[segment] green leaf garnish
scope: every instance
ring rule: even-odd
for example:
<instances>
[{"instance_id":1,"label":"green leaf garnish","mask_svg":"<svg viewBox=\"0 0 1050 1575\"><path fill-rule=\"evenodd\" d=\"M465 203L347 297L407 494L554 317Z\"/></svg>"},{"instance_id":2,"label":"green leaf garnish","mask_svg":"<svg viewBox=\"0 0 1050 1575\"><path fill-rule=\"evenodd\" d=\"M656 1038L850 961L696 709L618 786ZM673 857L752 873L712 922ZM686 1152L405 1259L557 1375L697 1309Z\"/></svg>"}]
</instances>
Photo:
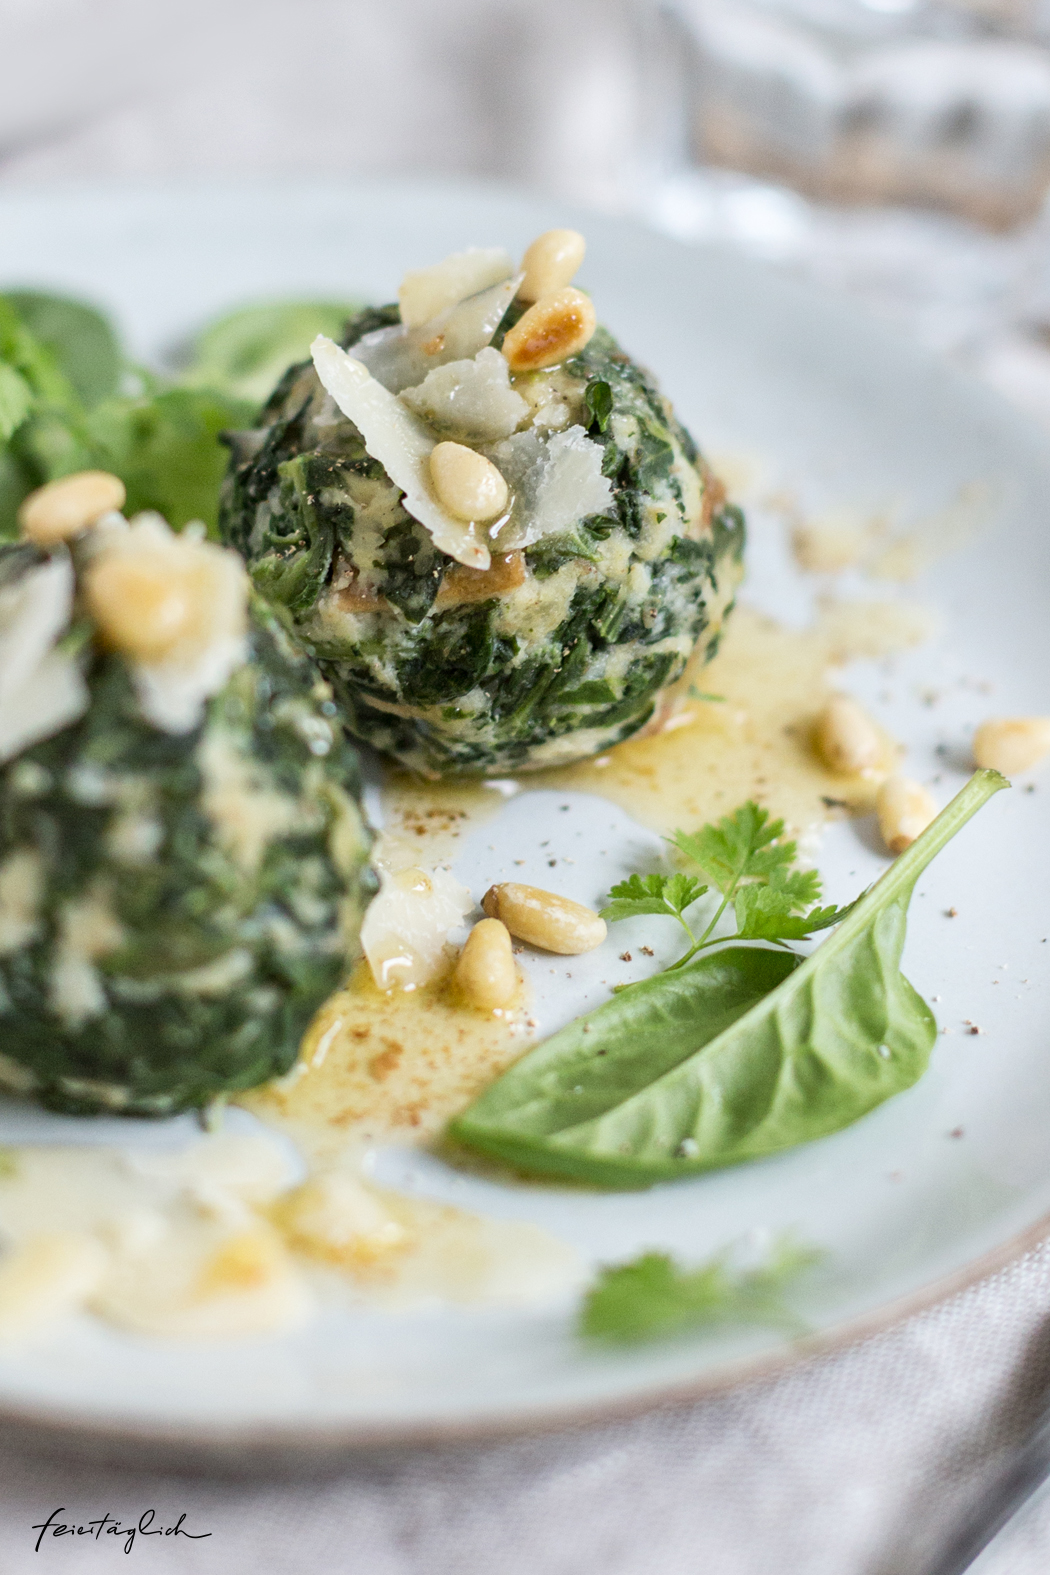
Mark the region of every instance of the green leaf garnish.
<instances>
[{"instance_id":1,"label":"green leaf garnish","mask_svg":"<svg viewBox=\"0 0 1050 1575\"><path fill-rule=\"evenodd\" d=\"M34 404L33 390L21 372L8 363L0 361L0 438L9 439L26 418Z\"/></svg>"},{"instance_id":2,"label":"green leaf garnish","mask_svg":"<svg viewBox=\"0 0 1050 1575\"><path fill-rule=\"evenodd\" d=\"M5 297L24 327L40 347L50 355L69 383L76 398L87 408L116 393L122 364L120 347L114 329L97 310L79 301L35 291L12 291Z\"/></svg>"},{"instance_id":3,"label":"green leaf garnish","mask_svg":"<svg viewBox=\"0 0 1050 1575\"><path fill-rule=\"evenodd\" d=\"M843 916L822 909L822 924L839 922L834 934L805 960L788 950L744 943L707 951L691 962L638 983L551 1037L508 1069L451 1126L458 1140L522 1169L604 1186L642 1185L769 1155L839 1130L917 1081L927 1066L937 1031L932 1012L900 971L908 907L916 880L932 859L992 795L1009 784L998 772L979 770L919 838ZM741 832L705 839L704 854L728 888L742 861L771 846L760 840L771 829L750 815L731 818Z\"/></svg>"},{"instance_id":4,"label":"green leaf garnish","mask_svg":"<svg viewBox=\"0 0 1050 1575\"><path fill-rule=\"evenodd\" d=\"M601 917L613 921L647 914L671 916L683 921L683 912L710 889L694 878L680 873L669 876L653 874L647 876L633 875L610 890L610 901L601 911Z\"/></svg>"},{"instance_id":5,"label":"green leaf garnish","mask_svg":"<svg viewBox=\"0 0 1050 1575\"><path fill-rule=\"evenodd\" d=\"M601 432L605 431L612 413L613 403L612 389L609 383L601 379L594 379L586 385L584 393L584 402L591 418L591 425L596 424Z\"/></svg>"},{"instance_id":6,"label":"green leaf garnish","mask_svg":"<svg viewBox=\"0 0 1050 1575\"><path fill-rule=\"evenodd\" d=\"M801 1333L803 1325L784 1303L784 1291L792 1279L819 1260L820 1254L783 1240L765 1265L749 1272L733 1272L723 1253L694 1269L683 1269L666 1253L650 1251L629 1262L603 1268L584 1298L579 1317L579 1330L586 1338L619 1344L635 1343L720 1323L752 1323L783 1326Z\"/></svg>"},{"instance_id":7,"label":"green leaf garnish","mask_svg":"<svg viewBox=\"0 0 1050 1575\"><path fill-rule=\"evenodd\" d=\"M265 303L236 310L209 324L192 342L179 378L185 386L206 388L242 399L261 403L290 364L307 358L311 341L320 333L339 340L346 320L360 309L360 303L345 301L289 301Z\"/></svg>"},{"instance_id":8,"label":"green leaf garnish","mask_svg":"<svg viewBox=\"0 0 1050 1575\"><path fill-rule=\"evenodd\" d=\"M734 940L764 940L776 943L801 939L839 922L849 908L816 907L823 887L818 872L795 869L796 843L784 839L784 821L771 821L767 811L750 800L731 815L690 835L679 830L670 841L690 861L699 865L723 898L698 937L684 914L710 887L684 874L633 876L613 888L600 916L612 922L645 914L675 917L689 937L690 947L670 968L681 968L702 950ZM733 935L714 935L720 921L731 906L738 925Z\"/></svg>"}]
</instances>

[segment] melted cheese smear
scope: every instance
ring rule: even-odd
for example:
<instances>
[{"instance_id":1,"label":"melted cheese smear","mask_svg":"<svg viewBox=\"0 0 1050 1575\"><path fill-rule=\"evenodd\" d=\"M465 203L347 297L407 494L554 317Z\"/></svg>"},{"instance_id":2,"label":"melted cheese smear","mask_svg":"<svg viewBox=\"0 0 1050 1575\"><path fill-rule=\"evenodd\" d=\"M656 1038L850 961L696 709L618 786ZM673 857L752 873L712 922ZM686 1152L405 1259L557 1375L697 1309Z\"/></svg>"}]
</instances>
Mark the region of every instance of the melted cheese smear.
<instances>
[{"instance_id":1,"label":"melted cheese smear","mask_svg":"<svg viewBox=\"0 0 1050 1575\"><path fill-rule=\"evenodd\" d=\"M137 1334L181 1340L218 1340L276 1333L305 1324L324 1304L369 1302L404 1308L434 1300L505 1304L548 1300L576 1286L582 1274L575 1252L529 1223L486 1219L424 1199L406 1197L373 1185L349 1163L318 1166L301 1178L286 1146L273 1136L216 1134L174 1151L129 1151L107 1147L24 1147L7 1158L0 1180L0 1213L4 1242L0 1263L0 1346L38 1337L66 1316L85 1311Z\"/></svg>"}]
</instances>

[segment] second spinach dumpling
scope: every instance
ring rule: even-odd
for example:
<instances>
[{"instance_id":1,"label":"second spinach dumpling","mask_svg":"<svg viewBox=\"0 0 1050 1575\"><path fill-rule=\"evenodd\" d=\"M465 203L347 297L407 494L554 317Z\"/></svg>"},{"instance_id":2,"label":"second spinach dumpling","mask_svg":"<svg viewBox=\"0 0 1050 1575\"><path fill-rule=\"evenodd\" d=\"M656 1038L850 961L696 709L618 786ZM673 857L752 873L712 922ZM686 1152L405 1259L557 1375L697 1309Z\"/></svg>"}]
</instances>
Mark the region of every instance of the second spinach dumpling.
<instances>
[{"instance_id":1,"label":"second spinach dumpling","mask_svg":"<svg viewBox=\"0 0 1050 1575\"><path fill-rule=\"evenodd\" d=\"M61 504L91 491L92 475L55 483L33 498L27 541L0 546L0 1089L9 1088L63 1111L167 1116L288 1071L312 1014L349 973L371 877L367 869L369 840L358 802L356 753L335 721L331 691L262 602L252 596L237 556L188 532L175 536L158 515L140 515L129 523L115 512L64 540Z\"/></svg>"},{"instance_id":2,"label":"second spinach dumpling","mask_svg":"<svg viewBox=\"0 0 1050 1575\"><path fill-rule=\"evenodd\" d=\"M244 554L254 580L321 664L353 733L426 775L504 772L557 765L597 753L644 727L696 648L712 655L741 574L744 524L650 376L595 321L589 298L568 286L548 237L540 237L516 274L506 252L475 250L405 278L399 305L363 312L348 324L342 347L318 339L313 361L289 369L251 432L235 434L222 516L226 539Z\"/></svg>"}]
</instances>

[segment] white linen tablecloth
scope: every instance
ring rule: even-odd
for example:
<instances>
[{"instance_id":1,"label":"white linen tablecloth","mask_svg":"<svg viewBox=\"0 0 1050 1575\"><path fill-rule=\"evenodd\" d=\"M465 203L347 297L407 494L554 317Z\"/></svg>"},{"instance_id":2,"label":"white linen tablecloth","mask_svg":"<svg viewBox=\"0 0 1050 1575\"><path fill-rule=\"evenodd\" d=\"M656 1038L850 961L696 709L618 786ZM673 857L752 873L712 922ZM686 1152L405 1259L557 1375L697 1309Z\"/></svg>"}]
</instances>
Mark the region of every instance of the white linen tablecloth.
<instances>
[{"instance_id":1,"label":"white linen tablecloth","mask_svg":"<svg viewBox=\"0 0 1050 1575\"><path fill-rule=\"evenodd\" d=\"M54 1570L100 1575L125 1555L115 1539L50 1538L34 1553L35 1530L59 1506L65 1523L109 1515L127 1526L153 1508L157 1525L172 1526L185 1511L185 1529L206 1539L138 1538L128 1568L179 1575L576 1575L922 1575L925 1552L938 1548L978 1489L1024 1432L1050 1378L1050 1246L1044 1246L985 1282L866 1343L721 1396L587 1429L443 1450L351 1457L335 1476L315 1471L295 1481L198 1478L64 1460L59 1453L0 1451L0 1569L7 1575ZM1040 1497L976 1566L977 1575L1045 1575L1050 1563L1050 1502Z\"/></svg>"},{"instance_id":2,"label":"white linen tablecloth","mask_svg":"<svg viewBox=\"0 0 1050 1575\"><path fill-rule=\"evenodd\" d=\"M125 1554L115 1539L49 1539L34 1553L35 1526L62 1505L67 1520L83 1522L106 1513L128 1525L152 1507L157 1521L209 1537L138 1538L128 1569L229 1575L495 1575L921 1575L921 1548L935 1548L1006 1451L1021 1438L1050 1379L1050 1248L1043 1247L983 1284L863 1345L721 1396L579 1431L444 1450L348 1458L342 1471L285 1481L180 1477L113 1464L90 1465L0 1438L0 1572L111 1570ZM607 203L619 201L633 133L621 0L318 0L179 0L0 0L0 183L83 176L431 170L506 176ZM985 313L972 363L1050 420L1050 357L1008 324L998 338L987 329L988 288L974 287ZM833 250L820 240L838 220L802 227L802 209L765 196L769 226L756 248L827 277ZM1046 1575L1050 1565L1050 1495L981 1559L981 1575ZM754 192L742 207L724 185L702 195L693 233L710 233L714 213L730 240L742 211L756 239ZM987 266L1006 300L1025 248L1010 244ZM847 284L851 243L871 276L871 246L839 226L831 237ZM989 243L960 229L933 238L979 265ZM967 349L965 306L955 294L947 350ZM892 281L882 280L880 303L894 308ZM679 205L671 227L690 232Z\"/></svg>"}]
</instances>

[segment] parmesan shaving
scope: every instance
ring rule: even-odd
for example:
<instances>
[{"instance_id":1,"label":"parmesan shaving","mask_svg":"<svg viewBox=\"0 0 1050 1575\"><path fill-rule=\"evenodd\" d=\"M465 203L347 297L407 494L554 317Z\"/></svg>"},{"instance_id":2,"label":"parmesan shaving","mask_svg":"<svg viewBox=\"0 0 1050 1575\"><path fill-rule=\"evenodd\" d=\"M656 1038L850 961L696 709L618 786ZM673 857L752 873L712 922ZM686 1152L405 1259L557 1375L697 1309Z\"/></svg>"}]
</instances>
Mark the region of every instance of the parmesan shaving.
<instances>
[{"instance_id":1,"label":"parmesan shaving","mask_svg":"<svg viewBox=\"0 0 1050 1575\"><path fill-rule=\"evenodd\" d=\"M395 988L414 990L439 975L446 961L445 947L450 930L461 924L475 906L472 895L447 870L437 869L425 872L412 867L393 876L381 870L381 889L368 908L361 931L361 944L378 988L388 990Z\"/></svg>"},{"instance_id":2,"label":"parmesan shaving","mask_svg":"<svg viewBox=\"0 0 1050 1575\"><path fill-rule=\"evenodd\" d=\"M0 591L0 762L11 758L28 746L52 735L82 716L88 707L89 695L76 659L53 648L68 626L72 610L74 574L68 552L63 550Z\"/></svg>"},{"instance_id":3,"label":"parmesan shaving","mask_svg":"<svg viewBox=\"0 0 1050 1575\"><path fill-rule=\"evenodd\" d=\"M583 426L576 425L545 440L535 429L514 435L485 451L506 477L516 497L510 518L500 530L495 544L500 552L525 547L549 535L567 530L588 516L606 514L612 505L613 491L610 481L602 474L603 448L587 436Z\"/></svg>"},{"instance_id":4,"label":"parmesan shaving","mask_svg":"<svg viewBox=\"0 0 1050 1575\"><path fill-rule=\"evenodd\" d=\"M439 263L423 269L410 271L405 274L398 295L402 321L407 327L415 327L427 322L443 311L505 279L511 274L513 265L509 254L501 248L472 248L462 252L451 254Z\"/></svg>"},{"instance_id":5,"label":"parmesan shaving","mask_svg":"<svg viewBox=\"0 0 1050 1575\"><path fill-rule=\"evenodd\" d=\"M177 585L185 597L186 617L171 645L157 656L136 658L138 629L145 616L143 607L129 607L126 630L112 625L105 630L109 643L126 655L144 716L157 728L176 735L189 732L201 722L205 701L222 689L236 668L247 659L247 579L239 555L186 532L177 536L158 513L139 514L126 530L108 530L101 535L87 572L89 588L91 576L122 565L135 572L128 585Z\"/></svg>"},{"instance_id":6,"label":"parmesan shaving","mask_svg":"<svg viewBox=\"0 0 1050 1575\"><path fill-rule=\"evenodd\" d=\"M404 508L427 529L437 547L468 567L487 569L490 563L489 549L479 538L475 525L458 520L437 501L430 479L429 460L437 441L421 421L373 376L365 365L343 351L331 340L319 334L310 347L320 380L347 418L360 430L367 452L382 464L395 485L404 492Z\"/></svg>"},{"instance_id":7,"label":"parmesan shaving","mask_svg":"<svg viewBox=\"0 0 1050 1575\"><path fill-rule=\"evenodd\" d=\"M375 330L365 335L352 346L353 353L391 393L398 393L423 381L431 370L453 361L471 357L488 345L514 296L522 276L518 274L457 304L418 327L412 328L399 324Z\"/></svg>"},{"instance_id":8,"label":"parmesan shaving","mask_svg":"<svg viewBox=\"0 0 1050 1575\"><path fill-rule=\"evenodd\" d=\"M431 372L419 386L404 390L401 396L404 403L442 437L470 444L496 441L510 435L529 413L528 403L510 387L510 370L506 360L499 351L487 346L473 358L450 362Z\"/></svg>"}]
</instances>

